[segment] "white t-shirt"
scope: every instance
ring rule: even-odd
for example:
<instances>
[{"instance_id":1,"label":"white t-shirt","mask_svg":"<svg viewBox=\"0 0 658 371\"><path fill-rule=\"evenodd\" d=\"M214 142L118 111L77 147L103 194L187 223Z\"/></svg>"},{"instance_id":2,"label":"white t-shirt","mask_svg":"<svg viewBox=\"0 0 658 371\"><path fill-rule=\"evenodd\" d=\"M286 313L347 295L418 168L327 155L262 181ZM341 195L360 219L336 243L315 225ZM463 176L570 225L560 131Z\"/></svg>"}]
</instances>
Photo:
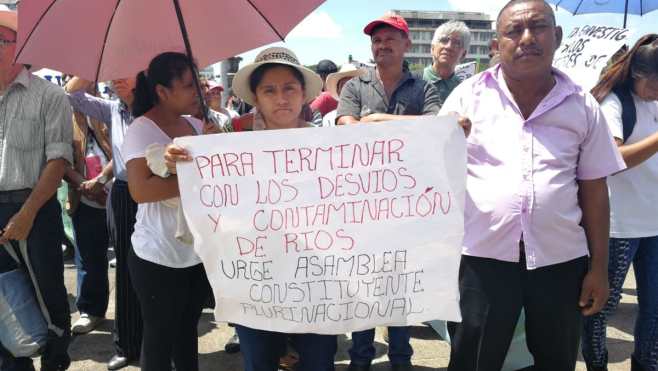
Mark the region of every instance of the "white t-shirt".
<instances>
[{"instance_id":1,"label":"white t-shirt","mask_svg":"<svg viewBox=\"0 0 658 371\"><path fill-rule=\"evenodd\" d=\"M196 265L202 262L191 245L187 245L174 238L177 225L177 209L166 206L161 202L153 202L149 203L139 203L134 230L131 240L136 255L142 259L165 266L175 268L183 268ZM122 152L127 163L133 159L145 158L145 149L151 144L155 143L166 145L171 143L172 139L168 136L151 120L142 116L135 119L128 128L122 147ZM190 117L185 117L193 126L197 133L201 133L203 125L201 121Z\"/></svg>"},{"instance_id":2,"label":"white t-shirt","mask_svg":"<svg viewBox=\"0 0 658 371\"><path fill-rule=\"evenodd\" d=\"M636 238L658 236L658 155L654 155L639 165L608 178L611 214L610 236L614 238ZM633 94L637 115L637 120L632 133L625 144L633 144L657 132L658 128L658 101L644 101ZM623 139L622 107L621 102L615 94L611 92L600 105L613 136L617 138Z\"/></svg>"},{"instance_id":3,"label":"white t-shirt","mask_svg":"<svg viewBox=\"0 0 658 371\"><path fill-rule=\"evenodd\" d=\"M332 127L336 126L336 123L335 123L337 115L337 110L335 110L328 112L323 118L322 123L322 127Z\"/></svg>"}]
</instances>

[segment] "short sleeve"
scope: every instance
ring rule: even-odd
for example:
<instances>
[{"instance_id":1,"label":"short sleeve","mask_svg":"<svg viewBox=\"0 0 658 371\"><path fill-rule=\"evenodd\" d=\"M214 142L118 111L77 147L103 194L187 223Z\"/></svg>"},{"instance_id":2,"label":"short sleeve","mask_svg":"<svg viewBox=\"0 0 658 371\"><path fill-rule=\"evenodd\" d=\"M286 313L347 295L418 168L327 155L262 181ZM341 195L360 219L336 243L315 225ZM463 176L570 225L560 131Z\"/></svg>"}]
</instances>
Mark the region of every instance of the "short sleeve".
<instances>
[{"instance_id":1,"label":"short sleeve","mask_svg":"<svg viewBox=\"0 0 658 371\"><path fill-rule=\"evenodd\" d=\"M437 115L441 107L439 93L437 89L430 83L423 81L424 85L424 94L423 115Z\"/></svg>"},{"instance_id":2,"label":"short sleeve","mask_svg":"<svg viewBox=\"0 0 658 371\"><path fill-rule=\"evenodd\" d=\"M156 128L146 119L143 116L134 120L128 128L124 140L122 147L122 152L126 163L137 158L144 158L146 147L151 144L157 142L157 133L155 133Z\"/></svg>"},{"instance_id":3,"label":"short sleeve","mask_svg":"<svg viewBox=\"0 0 658 371\"><path fill-rule=\"evenodd\" d=\"M612 136L616 138L623 139L622 105L618 97L613 92L604 99L600 106L601 110L606 121Z\"/></svg>"},{"instance_id":4,"label":"short sleeve","mask_svg":"<svg viewBox=\"0 0 658 371\"><path fill-rule=\"evenodd\" d=\"M112 124L112 115L113 105L117 105L119 104L105 99L92 96L81 90L68 94L69 101L73 109L102 122L108 125L108 126Z\"/></svg>"},{"instance_id":5,"label":"short sleeve","mask_svg":"<svg viewBox=\"0 0 658 371\"><path fill-rule=\"evenodd\" d=\"M359 78L353 78L346 83L341 90L340 97L337 108L337 118L344 116L352 116L360 120L361 110L361 99L359 89Z\"/></svg>"},{"instance_id":6,"label":"short sleeve","mask_svg":"<svg viewBox=\"0 0 658 371\"><path fill-rule=\"evenodd\" d=\"M602 111L599 105L591 95L587 94L585 97L585 109L587 110L588 126L588 130L586 136L581 144L577 172L577 178L581 180L590 180L604 178L627 168L617 147Z\"/></svg>"},{"instance_id":7,"label":"short sleeve","mask_svg":"<svg viewBox=\"0 0 658 371\"><path fill-rule=\"evenodd\" d=\"M43 119L45 123L45 155L47 160L64 159L70 163L73 163L73 155L72 140L73 136L72 113L72 109L64 92L60 89L54 89L50 86L47 92L48 96L44 101Z\"/></svg>"}]
</instances>

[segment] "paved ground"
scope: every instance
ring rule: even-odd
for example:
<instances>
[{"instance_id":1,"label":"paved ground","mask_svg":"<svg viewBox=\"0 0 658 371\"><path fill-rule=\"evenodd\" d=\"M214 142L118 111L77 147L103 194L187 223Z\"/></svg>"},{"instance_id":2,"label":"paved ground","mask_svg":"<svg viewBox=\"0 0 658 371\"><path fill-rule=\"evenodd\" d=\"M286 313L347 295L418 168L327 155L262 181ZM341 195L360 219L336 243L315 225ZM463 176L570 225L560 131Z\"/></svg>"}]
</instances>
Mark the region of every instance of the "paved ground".
<instances>
[{"instance_id":1,"label":"paved ground","mask_svg":"<svg viewBox=\"0 0 658 371\"><path fill-rule=\"evenodd\" d=\"M633 345L633 324L637 305L634 278L629 274L618 313L612 318L609 330L610 371L630 370L629 358ZM107 315L108 319L102 326L92 333L74 338L70 350L73 361L71 371L95 371L106 370L106 363L112 355L112 338L111 331L114 315L113 293L111 293L110 310ZM233 331L224 324L215 324L211 312L204 312L199 325L200 370L242 370L240 354L230 355L223 351L224 344ZM413 329L412 344L415 351L413 361L418 371L431 370L445 370L449 360L449 347L447 343L439 340L433 331L429 327L420 326ZM347 352L350 342L347 336L339 336L339 350L337 356L338 371L344 371L349 360ZM385 354L386 346L378 330L377 339L377 360L373 371L389 370ZM75 268L69 260L66 265L65 278L71 301L73 304L75 289ZM79 316L72 303L73 321ZM127 371L137 371L139 367L134 366L123 369ZM114 270L110 270L111 287L113 288ZM580 361L577 370L585 371L584 365Z\"/></svg>"}]
</instances>

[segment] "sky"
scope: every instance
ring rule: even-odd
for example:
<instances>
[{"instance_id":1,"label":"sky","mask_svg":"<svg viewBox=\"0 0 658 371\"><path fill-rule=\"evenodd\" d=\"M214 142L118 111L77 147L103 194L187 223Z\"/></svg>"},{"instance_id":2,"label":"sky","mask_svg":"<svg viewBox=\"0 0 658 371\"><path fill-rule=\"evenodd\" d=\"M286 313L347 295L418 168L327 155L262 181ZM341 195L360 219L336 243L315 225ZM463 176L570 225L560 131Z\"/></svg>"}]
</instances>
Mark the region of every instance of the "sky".
<instances>
[{"instance_id":1,"label":"sky","mask_svg":"<svg viewBox=\"0 0 658 371\"><path fill-rule=\"evenodd\" d=\"M362 31L364 26L370 21L377 18L392 9L415 10L437 10L474 11L488 13L494 20L501 6L508 0L339 0L328 0L298 25L287 37L285 43L278 43L269 45L283 45L294 51L303 64L312 65L323 59L330 59L339 65L347 61L350 54L357 60L367 61L371 58L369 39ZM621 27L623 23L623 15L605 14L573 15L559 8L556 13L557 21L567 34L575 26L587 24ZM655 27L658 22L658 10L643 17L629 15L628 28L633 29L633 41L645 33L658 32ZM241 66L252 61L263 47L239 55L244 59ZM219 72L218 64L215 71Z\"/></svg>"}]
</instances>

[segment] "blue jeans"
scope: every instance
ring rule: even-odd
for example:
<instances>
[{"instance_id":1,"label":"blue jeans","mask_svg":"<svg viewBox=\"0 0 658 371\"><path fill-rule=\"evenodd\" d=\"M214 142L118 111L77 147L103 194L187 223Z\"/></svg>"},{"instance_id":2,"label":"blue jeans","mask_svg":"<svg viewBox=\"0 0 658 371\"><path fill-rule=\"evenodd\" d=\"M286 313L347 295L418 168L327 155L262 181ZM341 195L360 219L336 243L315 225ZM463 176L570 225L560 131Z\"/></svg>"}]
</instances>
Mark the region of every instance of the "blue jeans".
<instances>
[{"instance_id":1,"label":"blue jeans","mask_svg":"<svg viewBox=\"0 0 658 371\"><path fill-rule=\"evenodd\" d=\"M288 334L255 329L236 324L235 328L240 340L240 347L244 360L245 371L277 371L280 357L286 354L288 338L292 340L293 345L299 355L299 361L296 367L296 371L334 371L334 358L337 348L337 337L333 335L301 334Z\"/></svg>"},{"instance_id":2,"label":"blue jeans","mask_svg":"<svg viewBox=\"0 0 658 371\"><path fill-rule=\"evenodd\" d=\"M603 367L607 365L608 359L608 354L606 346L606 329L608 317L613 314L620 302L622 287L631 263L633 263L637 287L637 294L639 309L635 324L634 339L634 351L633 358L646 370L654 371L658 369L658 236L651 237L630 239L610 239L609 246L609 261L608 274L610 295L608 301L602 311L595 315L585 318L582 340L583 357L589 365Z\"/></svg>"},{"instance_id":3,"label":"blue jeans","mask_svg":"<svg viewBox=\"0 0 658 371\"><path fill-rule=\"evenodd\" d=\"M411 362L411 357L413 354L413 350L410 344L410 328L408 327L388 327L389 342L388 355L389 359L392 364L406 364ZM351 362L358 365L370 365L375 355L375 349L373 344L375 333L375 329L361 331L352 333L352 346L349 351Z\"/></svg>"},{"instance_id":4,"label":"blue jeans","mask_svg":"<svg viewBox=\"0 0 658 371\"><path fill-rule=\"evenodd\" d=\"M74 226L77 247L75 258L77 269L77 295L76 306L81 313L86 313L98 317L104 317L108 306L109 296L108 264L107 255L109 236L106 223L106 209L99 209L80 203L72 218Z\"/></svg>"}]
</instances>

